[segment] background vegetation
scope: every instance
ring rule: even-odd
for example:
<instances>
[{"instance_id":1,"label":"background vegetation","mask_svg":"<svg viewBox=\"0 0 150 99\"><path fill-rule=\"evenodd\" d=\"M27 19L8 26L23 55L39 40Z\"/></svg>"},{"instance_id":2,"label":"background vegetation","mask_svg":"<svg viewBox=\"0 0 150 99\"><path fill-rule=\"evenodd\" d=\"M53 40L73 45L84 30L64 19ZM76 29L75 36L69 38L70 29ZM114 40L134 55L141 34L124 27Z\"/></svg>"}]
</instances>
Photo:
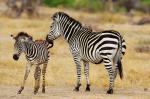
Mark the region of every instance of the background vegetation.
<instances>
[{"instance_id":1,"label":"background vegetation","mask_svg":"<svg viewBox=\"0 0 150 99\"><path fill-rule=\"evenodd\" d=\"M63 7L75 9L85 10L95 12L95 11L97 12L98 11L109 10L113 9L113 11L128 11L132 10L132 9L141 11L150 12L150 0L43 0L43 3L48 6L53 7Z\"/></svg>"}]
</instances>

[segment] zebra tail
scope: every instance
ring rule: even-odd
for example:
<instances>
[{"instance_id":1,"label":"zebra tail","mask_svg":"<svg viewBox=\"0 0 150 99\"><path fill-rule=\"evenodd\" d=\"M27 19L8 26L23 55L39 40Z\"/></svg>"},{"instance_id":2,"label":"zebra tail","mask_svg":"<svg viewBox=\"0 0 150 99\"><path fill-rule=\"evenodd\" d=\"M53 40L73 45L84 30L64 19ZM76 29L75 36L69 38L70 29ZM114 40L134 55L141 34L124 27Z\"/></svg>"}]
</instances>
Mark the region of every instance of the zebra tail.
<instances>
[{"instance_id":1,"label":"zebra tail","mask_svg":"<svg viewBox=\"0 0 150 99\"><path fill-rule=\"evenodd\" d=\"M123 69L122 65L121 60L118 60L117 65L118 63L118 67L120 79L123 79Z\"/></svg>"},{"instance_id":2,"label":"zebra tail","mask_svg":"<svg viewBox=\"0 0 150 99\"><path fill-rule=\"evenodd\" d=\"M119 50L119 55L117 63L119 73L120 79L123 79L123 69L121 60L122 58L122 54L123 56L122 51L122 37L120 36L119 44L119 48L118 52Z\"/></svg>"}]
</instances>

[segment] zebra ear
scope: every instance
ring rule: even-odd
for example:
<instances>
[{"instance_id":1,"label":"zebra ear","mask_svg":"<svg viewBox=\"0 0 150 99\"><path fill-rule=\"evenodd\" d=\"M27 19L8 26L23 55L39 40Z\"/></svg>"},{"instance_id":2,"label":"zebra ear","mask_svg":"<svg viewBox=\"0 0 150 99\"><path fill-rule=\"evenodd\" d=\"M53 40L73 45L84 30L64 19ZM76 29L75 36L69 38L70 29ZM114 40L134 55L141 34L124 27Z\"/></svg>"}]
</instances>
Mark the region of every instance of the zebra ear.
<instances>
[{"instance_id":1,"label":"zebra ear","mask_svg":"<svg viewBox=\"0 0 150 99\"><path fill-rule=\"evenodd\" d=\"M53 21L59 22L57 21L59 21L58 16L54 15L55 16L52 16Z\"/></svg>"},{"instance_id":2,"label":"zebra ear","mask_svg":"<svg viewBox=\"0 0 150 99\"><path fill-rule=\"evenodd\" d=\"M31 40L33 40L33 37L31 36L28 38Z\"/></svg>"},{"instance_id":3,"label":"zebra ear","mask_svg":"<svg viewBox=\"0 0 150 99\"><path fill-rule=\"evenodd\" d=\"M58 22L59 22L59 18L57 17L58 18L53 18L53 21Z\"/></svg>"},{"instance_id":4,"label":"zebra ear","mask_svg":"<svg viewBox=\"0 0 150 99\"><path fill-rule=\"evenodd\" d=\"M15 40L15 38L12 34L10 35L11 39Z\"/></svg>"}]
</instances>

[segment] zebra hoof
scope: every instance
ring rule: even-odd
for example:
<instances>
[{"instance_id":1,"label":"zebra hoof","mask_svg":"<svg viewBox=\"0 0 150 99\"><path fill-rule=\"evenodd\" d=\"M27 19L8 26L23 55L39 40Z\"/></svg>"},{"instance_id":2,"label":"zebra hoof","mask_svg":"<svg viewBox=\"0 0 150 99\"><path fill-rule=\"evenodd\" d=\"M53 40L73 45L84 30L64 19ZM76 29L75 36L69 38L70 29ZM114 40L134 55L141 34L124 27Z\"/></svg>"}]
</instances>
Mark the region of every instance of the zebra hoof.
<instances>
[{"instance_id":1,"label":"zebra hoof","mask_svg":"<svg viewBox=\"0 0 150 99\"><path fill-rule=\"evenodd\" d=\"M34 90L34 95L35 95L39 92L37 90Z\"/></svg>"},{"instance_id":2,"label":"zebra hoof","mask_svg":"<svg viewBox=\"0 0 150 99\"><path fill-rule=\"evenodd\" d=\"M90 92L90 86L91 85L87 84L86 89L85 91L88 92Z\"/></svg>"},{"instance_id":3,"label":"zebra hoof","mask_svg":"<svg viewBox=\"0 0 150 99\"><path fill-rule=\"evenodd\" d=\"M113 94L113 89L109 89L107 92L107 94Z\"/></svg>"},{"instance_id":4,"label":"zebra hoof","mask_svg":"<svg viewBox=\"0 0 150 99\"><path fill-rule=\"evenodd\" d=\"M45 88L43 88L42 91L42 93L45 93Z\"/></svg>"},{"instance_id":5,"label":"zebra hoof","mask_svg":"<svg viewBox=\"0 0 150 99\"><path fill-rule=\"evenodd\" d=\"M77 86L72 90L78 92L81 85L82 84L77 84Z\"/></svg>"},{"instance_id":6,"label":"zebra hoof","mask_svg":"<svg viewBox=\"0 0 150 99\"><path fill-rule=\"evenodd\" d=\"M36 95L38 92L39 87L35 88L34 89L34 94Z\"/></svg>"},{"instance_id":7,"label":"zebra hoof","mask_svg":"<svg viewBox=\"0 0 150 99\"><path fill-rule=\"evenodd\" d=\"M86 92L90 92L90 88L86 88L85 92L86 90Z\"/></svg>"},{"instance_id":8,"label":"zebra hoof","mask_svg":"<svg viewBox=\"0 0 150 99\"><path fill-rule=\"evenodd\" d=\"M72 90L78 92L79 91L79 87L76 87Z\"/></svg>"},{"instance_id":9,"label":"zebra hoof","mask_svg":"<svg viewBox=\"0 0 150 99\"><path fill-rule=\"evenodd\" d=\"M34 91L34 95L36 95L38 93Z\"/></svg>"},{"instance_id":10,"label":"zebra hoof","mask_svg":"<svg viewBox=\"0 0 150 99\"><path fill-rule=\"evenodd\" d=\"M21 91L18 91L17 94L21 94Z\"/></svg>"},{"instance_id":11,"label":"zebra hoof","mask_svg":"<svg viewBox=\"0 0 150 99\"><path fill-rule=\"evenodd\" d=\"M21 87L17 93L17 94L21 94L21 93L24 88L25 87Z\"/></svg>"}]
</instances>

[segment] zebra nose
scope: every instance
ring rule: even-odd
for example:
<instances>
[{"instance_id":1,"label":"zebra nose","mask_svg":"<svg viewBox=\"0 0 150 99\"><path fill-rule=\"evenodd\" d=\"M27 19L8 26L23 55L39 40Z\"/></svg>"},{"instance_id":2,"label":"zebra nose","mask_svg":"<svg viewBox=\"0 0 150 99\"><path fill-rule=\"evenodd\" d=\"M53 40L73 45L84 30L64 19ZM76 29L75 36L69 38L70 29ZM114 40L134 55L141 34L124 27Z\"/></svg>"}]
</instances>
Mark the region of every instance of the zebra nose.
<instances>
[{"instance_id":1,"label":"zebra nose","mask_svg":"<svg viewBox=\"0 0 150 99\"><path fill-rule=\"evenodd\" d=\"M48 34L46 37L46 41L49 41Z\"/></svg>"},{"instance_id":2,"label":"zebra nose","mask_svg":"<svg viewBox=\"0 0 150 99\"><path fill-rule=\"evenodd\" d=\"M18 60L19 58L20 57L16 54L14 54L13 57L14 60Z\"/></svg>"}]
</instances>

